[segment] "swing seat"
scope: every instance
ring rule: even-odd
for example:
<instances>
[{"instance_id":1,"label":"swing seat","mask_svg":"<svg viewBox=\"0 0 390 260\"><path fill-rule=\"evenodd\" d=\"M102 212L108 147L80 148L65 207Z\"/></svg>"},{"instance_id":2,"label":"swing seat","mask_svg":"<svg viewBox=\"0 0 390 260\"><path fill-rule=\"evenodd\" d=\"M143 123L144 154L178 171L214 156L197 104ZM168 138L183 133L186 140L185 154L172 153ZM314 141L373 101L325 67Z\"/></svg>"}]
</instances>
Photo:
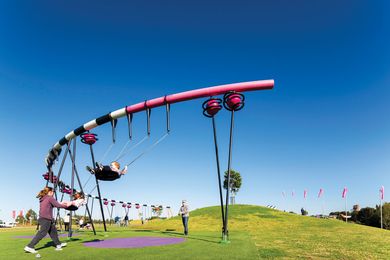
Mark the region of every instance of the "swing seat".
<instances>
[{"instance_id":1,"label":"swing seat","mask_svg":"<svg viewBox=\"0 0 390 260\"><path fill-rule=\"evenodd\" d=\"M78 210L78 207L74 205L72 205L66 208L65 209L69 211L74 211Z\"/></svg>"},{"instance_id":2,"label":"swing seat","mask_svg":"<svg viewBox=\"0 0 390 260\"><path fill-rule=\"evenodd\" d=\"M105 181L113 181L119 179L121 176L118 172L114 171L113 172L109 166L104 166L103 169L97 168L95 168L95 176L98 180Z\"/></svg>"}]
</instances>

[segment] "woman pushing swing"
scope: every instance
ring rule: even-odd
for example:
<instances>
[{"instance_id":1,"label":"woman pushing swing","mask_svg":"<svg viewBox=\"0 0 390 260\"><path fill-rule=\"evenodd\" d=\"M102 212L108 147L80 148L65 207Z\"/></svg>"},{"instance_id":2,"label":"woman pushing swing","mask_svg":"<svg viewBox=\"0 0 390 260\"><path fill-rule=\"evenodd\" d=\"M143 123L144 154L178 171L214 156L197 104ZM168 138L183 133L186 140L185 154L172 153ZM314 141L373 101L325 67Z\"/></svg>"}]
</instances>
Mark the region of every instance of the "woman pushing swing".
<instances>
[{"instance_id":1,"label":"woman pushing swing","mask_svg":"<svg viewBox=\"0 0 390 260\"><path fill-rule=\"evenodd\" d=\"M70 203L66 203L62 204L53 198L54 192L53 188L49 187L46 187L38 193L37 197L40 201L40 206L38 224L39 222L40 229L32 240L24 249L25 251L31 253L35 253L39 252L34 249L36 244L49 233L50 236L56 246L55 250L59 251L68 244L66 243L61 243L59 240L57 231L53 217L53 207L61 208L65 208L71 205Z\"/></svg>"}]
</instances>

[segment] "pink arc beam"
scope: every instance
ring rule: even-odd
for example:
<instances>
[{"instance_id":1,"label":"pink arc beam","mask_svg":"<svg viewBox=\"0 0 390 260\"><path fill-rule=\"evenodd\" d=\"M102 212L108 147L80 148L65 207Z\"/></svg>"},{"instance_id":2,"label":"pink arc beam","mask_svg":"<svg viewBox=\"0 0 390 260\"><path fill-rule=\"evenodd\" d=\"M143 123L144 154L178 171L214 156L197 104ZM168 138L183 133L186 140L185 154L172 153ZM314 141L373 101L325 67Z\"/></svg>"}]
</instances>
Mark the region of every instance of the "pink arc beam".
<instances>
[{"instance_id":1,"label":"pink arc beam","mask_svg":"<svg viewBox=\"0 0 390 260\"><path fill-rule=\"evenodd\" d=\"M263 80L259 81L255 81L236 83L217 86L199 89L193 90L165 96L142 102L126 107L127 114L139 112L148 108L152 108L162 106L167 103L170 104L190 100L204 97L208 97L223 94L229 91L242 92L260 90L272 89L274 86L274 80Z\"/></svg>"},{"instance_id":2,"label":"pink arc beam","mask_svg":"<svg viewBox=\"0 0 390 260\"><path fill-rule=\"evenodd\" d=\"M133 113L139 112L144 110L175 103L199 98L220 95L230 91L241 92L272 89L274 86L274 80L264 80L245 82L236 83L204 88L187 91L175 94L168 95L161 97L145 101L119 109L85 123L67 134L62 138L50 149L45 161L48 168L50 170L61 151L62 147L77 136L98 126Z\"/></svg>"}]
</instances>

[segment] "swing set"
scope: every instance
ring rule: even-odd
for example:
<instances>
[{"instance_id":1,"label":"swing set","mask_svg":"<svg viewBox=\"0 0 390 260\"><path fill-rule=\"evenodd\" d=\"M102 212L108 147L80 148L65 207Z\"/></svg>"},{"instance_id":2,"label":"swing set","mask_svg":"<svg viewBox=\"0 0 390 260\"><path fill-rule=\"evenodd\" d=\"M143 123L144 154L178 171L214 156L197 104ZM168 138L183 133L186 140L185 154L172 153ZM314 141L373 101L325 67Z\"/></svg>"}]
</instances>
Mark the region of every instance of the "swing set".
<instances>
[{"instance_id":1,"label":"swing set","mask_svg":"<svg viewBox=\"0 0 390 260\"><path fill-rule=\"evenodd\" d=\"M129 152L150 137L151 133L150 118L152 109L158 107L165 106L166 112L166 133L126 165L129 166L149 152L170 134L170 105L176 103L205 97L209 98L202 104L203 113L206 117L211 118L213 131L217 170L217 174L219 189L219 197L221 206L222 228L222 242L228 242L228 206L230 191L230 173L227 177L228 187L226 191L225 206L223 200L216 126L215 118L218 113L223 107L231 113L230 124L230 133L228 157L228 174L231 171L232 149L235 111L236 112L244 108L245 98L242 92L260 90L272 89L274 86L274 80L263 80L259 81L244 82L197 89L152 99L119 109L88 122L70 132L58 141L49 151L45 160L48 171L44 176L48 183L53 182L55 190L60 182L60 178L67 155L71 158L72 168L71 184L66 191L63 186L61 190L73 195L75 191L74 187L75 177L83 194L83 189L76 166L76 140L80 136L82 143L89 146L91 161L94 168L94 173L90 177L95 177L96 186L101 213L104 227L104 231L107 231L103 208L103 204L108 207L108 200L102 199L99 181L114 181L119 179L120 175L108 168L101 169L95 159L93 146L98 142L97 134L91 132L91 130L103 124L110 123L112 131L112 144L109 148L109 151L116 140L116 133L115 131L119 118L123 117L127 118L129 140L122 149L116 160L123 158ZM126 146L132 141L132 134L133 115L145 110L147 119L147 135L130 149ZM56 176L53 171L53 166L57 161L64 145L66 148L59 169ZM116 201L111 201L111 205L110 218L112 218L112 210L115 205ZM92 221L91 212L86 204L86 211ZM147 205L144 203L143 208L145 212L143 216L147 215ZM135 203L135 208L139 211L140 205ZM223 98L217 98L218 95L223 95ZM92 222L94 233L96 234L95 229Z\"/></svg>"}]
</instances>

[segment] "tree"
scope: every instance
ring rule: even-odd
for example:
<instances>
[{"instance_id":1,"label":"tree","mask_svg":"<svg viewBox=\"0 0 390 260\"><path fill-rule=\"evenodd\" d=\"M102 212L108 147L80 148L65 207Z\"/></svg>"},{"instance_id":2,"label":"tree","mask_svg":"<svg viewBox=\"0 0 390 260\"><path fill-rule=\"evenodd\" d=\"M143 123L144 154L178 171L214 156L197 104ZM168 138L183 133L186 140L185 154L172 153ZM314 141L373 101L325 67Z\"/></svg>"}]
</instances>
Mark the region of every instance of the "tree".
<instances>
[{"instance_id":1,"label":"tree","mask_svg":"<svg viewBox=\"0 0 390 260\"><path fill-rule=\"evenodd\" d=\"M18 215L16 218L15 222L19 224L24 224L25 223L25 219L23 215Z\"/></svg>"},{"instance_id":2,"label":"tree","mask_svg":"<svg viewBox=\"0 0 390 260\"><path fill-rule=\"evenodd\" d=\"M152 212L155 216L160 217L163 212L163 207L161 206L156 206L152 207Z\"/></svg>"},{"instance_id":3,"label":"tree","mask_svg":"<svg viewBox=\"0 0 390 260\"><path fill-rule=\"evenodd\" d=\"M350 220L356 222L358 221L358 214L361 209L359 204L357 204L353 205L353 207L352 212L350 216L351 216Z\"/></svg>"},{"instance_id":4,"label":"tree","mask_svg":"<svg viewBox=\"0 0 390 260\"><path fill-rule=\"evenodd\" d=\"M230 172L230 182L231 200L231 204L235 204L235 196L241 187L242 183L242 179L240 173L235 171L231 169ZM223 187L225 189L227 189L228 183L228 171L225 171Z\"/></svg>"},{"instance_id":5,"label":"tree","mask_svg":"<svg viewBox=\"0 0 390 260\"><path fill-rule=\"evenodd\" d=\"M25 215L26 222L27 221L31 222L30 223L30 225L36 224L37 219L37 215L35 211L31 209L29 209Z\"/></svg>"},{"instance_id":6,"label":"tree","mask_svg":"<svg viewBox=\"0 0 390 260\"><path fill-rule=\"evenodd\" d=\"M367 208L363 208L358 212L357 217L357 222L362 224L376 227L380 227L380 224L379 213L377 209L369 207L365 207Z\"/></svg>"}]
</instances>

